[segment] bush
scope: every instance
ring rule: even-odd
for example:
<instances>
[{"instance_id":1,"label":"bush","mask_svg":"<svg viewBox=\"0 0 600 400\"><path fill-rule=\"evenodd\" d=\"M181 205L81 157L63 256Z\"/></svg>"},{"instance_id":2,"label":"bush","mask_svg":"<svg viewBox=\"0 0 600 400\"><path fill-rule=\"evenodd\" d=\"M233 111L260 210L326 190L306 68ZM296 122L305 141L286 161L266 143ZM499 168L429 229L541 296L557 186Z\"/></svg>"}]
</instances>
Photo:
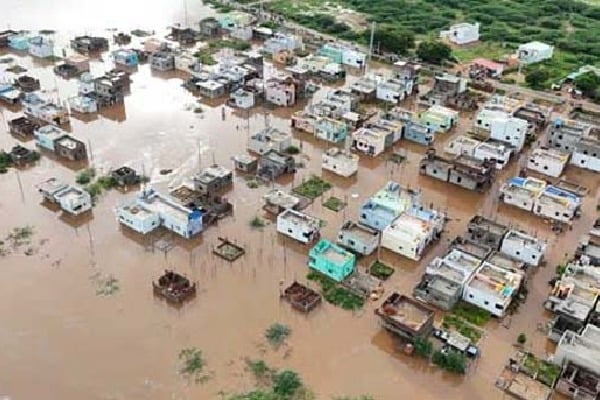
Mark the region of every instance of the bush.
<instances>
[{"instance_id":1,"label":"bush","mask_svg":"<svg viewBox=\"0 0 600 400\"><path fill-rule=\"evenodd\" d=\"M520 333L517 338L517 342L518 344L523 345L526 343L527 339L525 333Z\"/></svg>"},{"instance_id":2,"label":"bush","mask_svg":"<svg viewBox=\"0 0 600 400\"><path fill-rule=\"evenodd\" d=\"M545 69L541 68L537 68L528 72L525 77L525 81L529 87L533 89L540 90L544 89L548 80L550 76L549 72Z\"/></svg>"},{"instance_id":3,"label":"bush","mask_svg":"<svg viewBox=\"0 0 600 400\"><path fill-rule=\"evenodd\" d=\"M436 64L440 64L444 61L450 59L451 55L451 48L443 42L437 41L424 41L419 44L416 53L419 58L425 62Z\"/></svg>"},{"instance_id":4,"label":"bush","mask_svg":"<svg viewBox=\"0 0 600 400\"><path fill-rule=\"evenodd\" d=\"M465 356L462 354L452 350L445 353L441 351L437 351L433 353L432 361L436 365L443 369L453 373L462 374L466 373L466 368L467 364Z\"/></svg>"},{"instance_id":5,"label":"bush","mask_svg":"<svg viewBox=\"0 0 600 400\"><path fill-rule=\"evenodd\" d=\"M250 221L250 226L253 228L261 228L265 226L266 225L265 221L261 218L257 216Z\"/></svg>"},{"instance_id":6,"label":"bush","mask_svg":"<svg viewBox=\"0 0 600 400\"><path fill-rule=\"evenodd\" d=\"M413 344L414 346L414 350L416 354L422 357L429 357L433 350L433 346L432 342L426 339L427 338L418 337L414 340Z\"/></svg>"},{"instance_id":7,"label":"bush","mask_svg":"<svg viewBox=\"0 0 600 400\"><path fill-rule=\"evenodd\" d=\"M276 374L273 380L273 392L278 395L285 399L291 398L302 386L302 382L299 376L296 372L289 370L285 370Z\"/></svg>"},{"instance_id":8,"label":"bush","mask_svg":"<svg viewBox=\"0 0 600 400\"><path fill-rule=\"evenodd\" d=\"M265 332L265 337L270 344L275 347L280 346L291 333L291 328L286 325L278 323L273 323Z\"/></svg>"},{"instance_id":9,"label":"bush","mask_svg":"<svg viewBox=\"0 0 600 400\"><path fill-rule=\"evenodd\" d=\"M287 147L285 150L286 153L291 155L295 155L300 153L300 149L296 146L290 145L292 146Z\"/></svg>"},{"instance_id":10,"label":"bush","mask_svg":"<svg viewBox=\"0 0 600 400\"><path fill-rule=\"evenodd\" d=\"M85 169L78 173L76 177L76 183L83 185L90 183L91 181L95 176L95 170L92 168L87 168L89 169Z\"/></svg>"}]
</instances>

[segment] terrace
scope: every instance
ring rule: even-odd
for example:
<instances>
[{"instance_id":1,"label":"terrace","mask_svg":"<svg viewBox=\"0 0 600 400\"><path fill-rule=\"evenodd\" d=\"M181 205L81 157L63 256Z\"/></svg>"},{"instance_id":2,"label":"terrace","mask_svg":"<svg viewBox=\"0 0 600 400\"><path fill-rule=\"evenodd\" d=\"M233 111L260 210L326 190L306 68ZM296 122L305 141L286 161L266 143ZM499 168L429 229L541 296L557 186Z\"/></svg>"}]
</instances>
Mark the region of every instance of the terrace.
<instances>
[{"instance_id":1,"label":"terrace","mask_svg":"<svg viewBox=\"0 0 600 400\"><path fill-rule=\"evenodd\" d=\"M384 302L380 307L375 310L375 314L379 316L383 327L411 341L418 337L427 336L433 328L434 311L406 296L396 293L392 293Z\"/></svg>"}]
</instances>

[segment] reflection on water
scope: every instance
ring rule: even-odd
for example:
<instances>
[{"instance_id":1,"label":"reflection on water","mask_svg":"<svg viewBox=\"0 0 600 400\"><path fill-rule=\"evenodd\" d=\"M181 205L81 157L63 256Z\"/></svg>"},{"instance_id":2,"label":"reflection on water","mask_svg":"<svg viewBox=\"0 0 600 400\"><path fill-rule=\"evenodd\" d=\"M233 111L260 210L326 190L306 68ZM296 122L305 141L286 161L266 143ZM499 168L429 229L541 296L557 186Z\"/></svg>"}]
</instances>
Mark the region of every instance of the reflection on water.
<instances>
[{"instance_id":1,"label":"reflection on water","mask_svg":"<svg viewBox=\"0 0 600 400\"><path fill-rule=\"evenodd\" d=\"M338 214L323 207L318 198L306 211L326 221L322 236L333 239L344 219L356 219L359 205L390 178L421 190L424 203L447 212L450 220L439 244L428 250L422 262L414 263L382 249L379 256L397 269L385 289L410 293L429 260L445 251L449 240L464 230L468 219L477 212L547 238L550 250L548 266L535 273L530 284L528 302L506 324L490 323L482 347L483 357L465 378L455 378L399 352L393 338L379 328L370 303L359 313L346 312L324 304L309 316L298 314L278 299L280 281L305 280L307 247L276 234L273 223L258 231L249 227L250 218L263 215L261 197L271 185L250 189L239 175L229 196L236 211L190 242L163 232L143 237L118 225L113 209L134 193L105 192L91 214L72 220L42 205L34 185L52 175L74 184L74 170L83 167L64 164L44 154L37 167L0 175L0 235L13 226L33 225L36 231L32 244L38 251L29 256L20 253L0 258L0 268L8 278L0 281L0 393L23 399L47 398L74 399L115 399L216 398L220 389L228 392L251 388L252 380L243 370L243 357L263 358L271 365L296 369L321 400L333 395L370 393L378 399L414 398L419 399L503 398L493 384L519 332L526 332L533 350L543 355L549 348L537 326L548 318L540 308L554 267L594 222L598 180L592 172L570 169L567 177L593 189L584 202L583 216L570 231L557 238L543 222L519 210L498 205L496 186L485 196L418 175L418 163L425 153L425 148L403 142L408 160L399 165L382 158L361 158L358 176L347 179L327 173L322 176L335 185L330 194L347 199L348 207ZM226 120L221 119L222 101L203 103L201 115L191 111L198 99L183 89L180 74L156 75L144 64L133 74L131 90L124 105L105 110L95 118L74 116L71 120L71 133L91 147L91 161L100 174L126 164L150 176L153 185L163 190L186 182L192 174L214 162L231 167L230 156L245 152L248 135L265 126L265 113L271 125L289 132L289 117L295 109L256 109L248 113L226 108ZM3 0L0 25L86 31L110 26L161 28L183 17L182 6L169 1L145 2L49 2ZM151 284L167 267L176 269L198 283L199 291L194 301L177 310L153 298ZM176 374L176 354L184 347L202 348L214 378L204 385L187 385ZM312 173L320 174L321 153L329 146L304 133L294 132L304 155L306 167L276 184L290 188ZM55 95L65 99L76 92L76 82L54 77L52 65L35 63L28 57L14 56ZM289 356L261 347L264 328L277 321L292 326ZM247 254L231 264L212 254L219 237L228 237L244 246ZM97 297L89 277L98 271L119 281L119 291L111 296ZM464 131L472 121L467 114L452 134L439 136L438 151L449 138ZM195 21L210 11L189 0L188 16ZM0 123L0 147L6 148L16 143ZM498 177L499 181L515 173L518 166L514 163ZM100 59L92 62L92 70L102 72L106 67ZM377 254L359 260L362 269L376 258ZM2 113L7 120L19 113L6 108ZM160 169L173 169L173 174L160 175ZM56 36L65 43L68 34ZM24 189L20 198L19 181Z\"/></svg>"}]
</instances>

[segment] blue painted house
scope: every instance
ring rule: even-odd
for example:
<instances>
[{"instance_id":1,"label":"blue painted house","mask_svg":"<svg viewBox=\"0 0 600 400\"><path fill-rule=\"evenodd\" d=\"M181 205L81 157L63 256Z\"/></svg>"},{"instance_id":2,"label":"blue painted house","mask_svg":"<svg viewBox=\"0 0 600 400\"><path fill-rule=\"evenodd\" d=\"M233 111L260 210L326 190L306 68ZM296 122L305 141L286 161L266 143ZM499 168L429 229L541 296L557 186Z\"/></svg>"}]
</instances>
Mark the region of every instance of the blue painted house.
<instances>
[{"instance_id":1,"label":"blue painted house","mask_svg":"<svg viewBox=\"0 0 600 400\"><path fill-rule=\"evenodd\" d=\"M414 204L418 204L419 193L412 190L403 188L396 182L390 181L379 191L362 205L359 211L359 222L372 228L381 231L391 224L394 219L407 210Z\"/></svg>"},{"instance_id":2,"label":"blue painted house","mask_svg":"<svg viewBox=\"0 0 600 400\"><path fill-rule=\"evenodd\" d=\"M125 65L123 66L132 67L137 66L139 62L138 58L138 54L134 50L126 49L119 49L112 52L116 64Z\"/></svg>"},{"instance_id":3,"label":"blue painted house","mask_svg":"<svg viewBox=\"0 0 600 400\"><path fill-rule=\"evenodd\" d=\"M435 130L433 127L414 121L406 121L404 135L404 139L423 145L428 146L434 143L435 135Z\"/></svg>"},{"instance_id":4,"label":"blue painted house","mask_svg":"<svg viewBox=\"0 0 600 400\"><path fill-rule=\"evenodd\" d=\"M8 40L8 44L11 49L18 50L27 50L29 46L29 40L28 36L19 34L19 35L10 36Z\"/></svg>"},{"instance_id":5,"label":"blue painted house","mask_svg":"<svg viewBox=\"0 0 600 400\"><path fill-rule=\"evenodd\" d=\"M321 273L338 282L342 281L354 271L356 260L356 256L352 253L322 238L309 252L309 258L308 263L309 267L314 269Z\"/></svg>"},{"instance_id":6,"label":"blue painted house","mask_svg":"<svg viewBox=\"0 0 600 400\"><path fill-rule=\"evenodd\" d=\"M316 119L314 126L314 134L316 138L336 143L341 142L347 137L348 128L345 122L338 120L330 118L324 117Z\"/></svg>"}]
</instances>

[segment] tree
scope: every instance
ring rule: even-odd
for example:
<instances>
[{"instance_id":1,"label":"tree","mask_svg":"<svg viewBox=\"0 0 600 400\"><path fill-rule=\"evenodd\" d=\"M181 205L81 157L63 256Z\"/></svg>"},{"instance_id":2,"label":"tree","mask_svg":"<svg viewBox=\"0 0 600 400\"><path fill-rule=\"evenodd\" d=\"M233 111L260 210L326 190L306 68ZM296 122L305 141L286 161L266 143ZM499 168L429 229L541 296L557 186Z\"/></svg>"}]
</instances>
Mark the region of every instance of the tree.
<instances>
[{"instance_id":1,"label":"tree","mask_svg":"<svg viewBox=\"0 0 600 400\"><path fill-rule=\"evenodd\" d=\"M543 89L546 82L549 78L549 74L546 70L541 68L537 68L532 70L527 73L525 77L525 81L527 85L534 89Z\"/></svg>"},{"instance_id":2,"label":"tree","mask_svg":"<svg viewBox=\"0 0 600 400\"><path fill-rule=\"evenodd\" d=\"M412 32L405 30L386 24L382 24L376 28L374 39L374 45L375 47L379 46L381 50L386 51L403 54L406 54L409 49L414 47L414 35ZM367 41L370 41L370 30L366 30L364 34Z\"/></svg>"},{"instance_id":3,"label":"tree","mask_svg":"<svg viewBox=\"0 0 600 400\"><path fill-rule=\"evenodd\" d=\"M441 64L445 60L450 59L451 53L451 48L447 45L439 41L424 41L419 44L416 52L418 57L424 61L430 63L437 64Z\"/></svg>"},{"instance_id":4,"label":"tree","mask_svg":"<svg viewBox=\"0 0 600 400\"><path fill-rule=\"evenodd\" d=\"M596 91L600 85L600 78L593 72L591 71L580 75L574 80L574 84L577 89L581 90L584 96L591 98L595 96Z\"/></svg>"},{"instance_id":5,"label":"tree","mask_svg":"<svg viewBox=\"0 0 600 400\"><path fill-rule=\"evenodd\" d=\"M289 398L295 394L302 386L301 380L299 376L296 372L289 370L285 370L274 375L273 384L273 392L278 395L284 398Z\"/></svg>"},{"instance_id":6,"label":"tree","mask_svg":"<svg viewBox=\"0 0 600 400\"><path fill-rule=\"evenodd\" d=\"M421 337L417 337L414 341L413 346L414 344L414 350L416 354L423 357L427 357L432 353L433 349L433 345L430 341L426 339Z\"/></svg>"},{"instance_id":7,"label":"tree","mask_svg":"<svg viewBox=\"0 0 600 400\"><path fill-rule=\"evenodd\" d=\"M517 338L517 340L518 344L523 345L526 343L527 339L525 333L520 333Z\"/></svg>"}]
</instances>

